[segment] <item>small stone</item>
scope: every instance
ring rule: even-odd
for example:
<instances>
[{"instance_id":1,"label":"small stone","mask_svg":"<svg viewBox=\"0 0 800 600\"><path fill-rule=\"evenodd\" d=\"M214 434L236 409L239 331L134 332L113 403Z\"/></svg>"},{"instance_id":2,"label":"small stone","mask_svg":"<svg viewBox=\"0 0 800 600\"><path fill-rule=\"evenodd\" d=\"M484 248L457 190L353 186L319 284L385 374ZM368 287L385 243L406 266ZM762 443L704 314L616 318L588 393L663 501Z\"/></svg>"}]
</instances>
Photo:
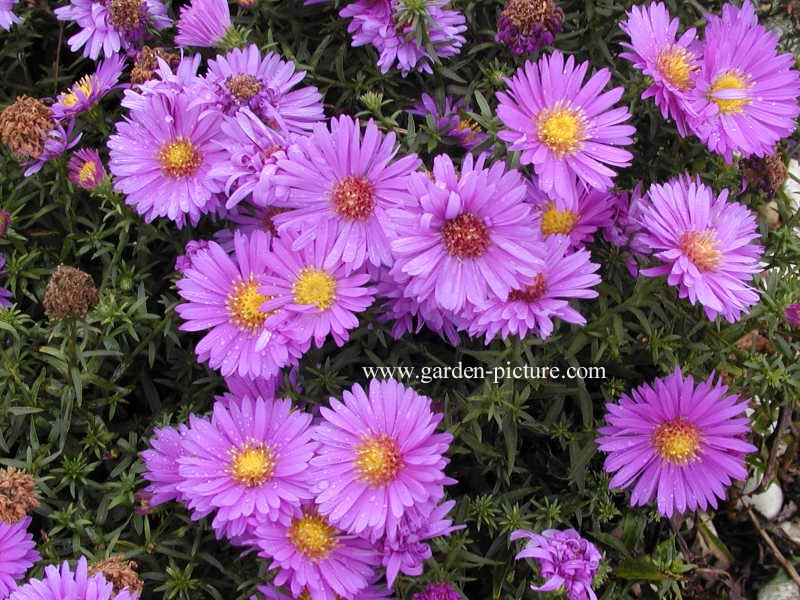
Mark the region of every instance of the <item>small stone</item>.
<instances>
[{"instance_id":1,"label":"small stone","mask_svg":"<svg viewBox=\"0 0 800 600\"><path fill-rule=\"evenodd\" d=\"M758 593L757 600L800 600L800 590L796 584L790 581L784 581L782 582L771 582L764 586Z\"/></svg>"}]
</instances>

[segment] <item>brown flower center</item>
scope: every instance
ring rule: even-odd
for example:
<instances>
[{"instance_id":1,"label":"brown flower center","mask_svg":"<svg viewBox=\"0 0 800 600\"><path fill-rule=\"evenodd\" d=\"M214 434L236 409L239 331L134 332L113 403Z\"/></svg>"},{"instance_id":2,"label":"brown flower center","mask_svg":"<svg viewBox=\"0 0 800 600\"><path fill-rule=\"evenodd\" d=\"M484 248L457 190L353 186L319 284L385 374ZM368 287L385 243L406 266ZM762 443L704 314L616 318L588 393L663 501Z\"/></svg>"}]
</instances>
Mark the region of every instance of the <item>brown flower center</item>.
<instances>
[{"instance_id":1,"label":"brown flower center","mask_svg":"<svg viewBox=\"0 0 800 600\"><path fill-rule=\"evenodd\" d=\"M333 204L333 210L342 217L353 221L358 220L367 221L373 213L376 202L376 198L372 184L365 177L349 175L334 184L331 194L331 200Z\"/></svg>"},{"instance_id":2,"label":"brown flower center","mask_svg":"<svg viewBox=\"0 0 800 600\"><path fill-rule=\"evenodd\" d=\"M509 301L521 301L529 303L535 302L542 298L547 291L547 284L543 274L539 273L533 277L533 282L522 290L513 290L510 292L508 297Z\"/></svg>"},{"instance_id":3,"label":"brown flower center","mask_svg":"<svg viewBox=\"0 0 800 600\"><path fill-rule=\"evenodd\" d=\"M451 255L460 258L478 258L484 254L490 243L488 228L477 216L471 213L462 213L462 214L446 222L441 229L443 243L447 252Z\"/></svg>"},{"instance_id":4,"label":"brown flower center","mask_svg":"<svg viewBox=\"0 0 800 600\"><path fill-rule=\"evenodd\" d=\"M234 76L229 76L225 82L225 86L231 93L235 97L240 100L248 100L255 96L263 87L263 82L252 76L247 74L240 73Z\"/></svg>"},{"instance_id":5,"label":"brown flower center","mask_svg":"<svg viewBox=\"0 0 800 600\"><path fill-rule=\"evenodd\" d=\"M146 20L146 8L144 4L141 0L111 0L108 3L109 19L110 24L118 30L123 31L132 31L141 28Z\"/></svg>"},{"instance_id":6,"label":"brown flower center","mask_svg":"<svg viewBox=\"0 0 800 600\"><path fill-rule=\"evenodd\" d=\"M136 55L130 77L131 85L138 85L154 78L154 72L158 67L158 63L157 58L162 58L173 69L180 63L180 56L176 54L168 52L161 48L157 48L153 49L145 45L140 52Z\"/></svg>"}]
</instances>

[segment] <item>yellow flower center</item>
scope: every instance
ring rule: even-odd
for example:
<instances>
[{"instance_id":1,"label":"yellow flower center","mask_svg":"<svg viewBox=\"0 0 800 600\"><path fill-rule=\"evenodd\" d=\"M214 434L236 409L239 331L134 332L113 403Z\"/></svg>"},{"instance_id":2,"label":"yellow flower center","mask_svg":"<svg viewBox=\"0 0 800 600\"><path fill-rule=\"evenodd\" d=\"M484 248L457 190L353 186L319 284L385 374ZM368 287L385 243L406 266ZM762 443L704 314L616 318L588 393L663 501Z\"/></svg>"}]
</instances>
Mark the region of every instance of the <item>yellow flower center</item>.
<instances>
[{"instance_id":1,"label":"yellow flower center","mask_svg":"<svg viewBox=\"0 0 800 600\"><path fill-rule=\"evenodd\" d=\"M715 271L719 268L723 261L722 253L719 249L715 231L712 229L707 229L702 232L692 231L687 231L682 234L678 246L682 253L687 256L700 271Z\"/></svg>"},{"instance_id":2,"label":"yellow flower center","mask_svg":"<svg viewBox=\"0 0 800 600\"><path fill-rule=\"evenodd\" d=\"M691 73L697 70L693 55L684 47L676 44L672 44L663 48L659 49L656 55L656 68L661 75L671 86L680 91L687 91L693 87L693 83L691 77Z\"/></svg>"},{"instance_id":3,"label":"yellow flower center","mask_svg":"<svg viewBox=\"0 0 800 600\"><path fill-rule=\"evenodd\" d=\"M571 210L567 209L560 211L556 208L556 202L550 202L546 210L542 213L540 229L543 235L560 234L568 235L572 232L579 219L579 215Z\"/></svg>"},{"instance_id":4,"label":"yellow flower center","mask_svg":"<svg viewBox=\"0 0 800 600\"><path fill-rule=\"evenodd\" d=\"M231 460L229 464L229 472L235 481L247 487L256 487L268 481L272 476L276 462L273 452L262 443L255 443L247 442L244 447L231 449Z\"/></svg>"},{"instance_id":5,"label":"yellow flower center","mask_svg":"<svg viewBox=\"0 0 800 600\"><path fill-rule=\"evenodd\" d=\"M97 165L92 161L87 161L82 165L78 171L77 176L80 183L84 185L88 185L94 182L95 176L97 169Z\"/></svg>"},{"instance_id":6,"label":"yellow flower center","mask_svg":"<svg viewBox=\"0 0 800 600\"><path fill-rule=\"evenodd\" d=\"M560 158L574 154L581 147L582 143L587 137L588 122L582 110L572 108L569 102L558 101L554 106L542 110L534 117L539 139L554 153Z\"/></svg>"},{"instance_id":7,"label":"yellow flower center","mask_svg":"<svg viewBox=\"0 0 800 600\"><path fill-rule=\"evenodd\" d=\"M226 303L226 307L232 322L238 326L241 331L253 333L262 326L269 313L260 311L260 306L270 298L258 292L259 285L252 274L247 281L240 281L235 283Z\"/></svg>"},{"instance_id":8,"label":"yellow flower center","mask_svg":"<svg viewBox=\"0 0 800 600\"><path fill-rule=\"evenodd\" d=\"M163 145L158 152L157 157L163 174L176 179L186 178L194 174L202 162L202 157L198 150L190 140L179 136L175 141L169 142Z\"/></svg>"},{"instance_id":9,"label":"yellow flower center","mask_svg":"<svg viewBox=\"0 0 800 600\"><path fill-rule=\"evenodd\" d=\"M367 436L355 450L356 455L355 464L360 476L359 479L373 486L385 485L395 480L399 471L404 465L397 443L394 439L385 434Z\"/></svg>"},{"instance_id":10,"label":"yellow flower center","mask_svg":"<svg viewBox=\"0 0 800 600\"><path fill-rule=\"evenodd\" d=\"M309 559L314 562L327 558L338 545L336 538L337 530L329 524L325 518L315 513L305 513L302 517L293 519L288 530L288 537L294 547Z\"/></svg>"},{"instance_id":11,"label":"yellow flower center","mask_svg":"<svg viewBox=\"0 0 800 600\"><path fill-rule=\"evenodd\" d=\"M60 104L70 107L75 105L79 99L77 93L79 90L83 95L85 97L89 97L93 89L91 76L87 76L82 77L82 78L68 90L61 95L58 100Z\"/></svg>"},{"instance_id":12,"label":"yellow flower center","mask_svg":"<svg viewBox=\"0 0 800 600\"><path fill-rule=\"evenodd\" d=\"M350 220L368 220L373 213L376 200L373 186L365 177L349 175L334 183L331 192L331 199L334 211L341 216Z\"/></svg>"},{"instance_id":13,"label":"yellow flower center","mask_svg":"<svg viewBox=\"0 0 800 600\"><path fill-rule=\"evenodd\" d=\"M300 273L293 286L294 301L298 304L313 304L320 310L325 310L329 308L336 296L336 283L334 279L330 274L323 270L310 267L306 267Z\"/></svg>"},{"instance_id":14,"label":"yellow flower center","mask_svg":"<svg viewBox=\"0 0 800 600\"><path fill-rule=\"evenodd\" d=\"M652 438L657 454L665 461L681 466L685 465L697 459L697 454L700 445L701 435L697 426L680 417L664 423L655 428Z\"/></svg>"},{"instance_id":15,"label":"yellow flower center","mask_svg":"<svg viewBox=\"0 0 800 600\"><path fill-rule=\"evenodd\" d=\"M508 297L509 301L521 301L530 303L535 302L542 298L547 291L547 284L544 275L540 273L533 277L533 282L522 290L513 290L510 292Z\"/></svg>"},{"instance_id":16,"label":"yellow flower center","mask_svg":"<svg viewBox=\"0 0 800 600\"><path fill-rule=\"evenodd\" d=\"M739 69L733 69L722 73L714 79L708 93L708 99L718 105L720 114L737 114L743 112L745 106L749 105L751 101L749 97L724 99L715 97L714 93L724 90L746 90L753 85L749 81L749 76L744 74Z\"/></svg>"}]
</instances>

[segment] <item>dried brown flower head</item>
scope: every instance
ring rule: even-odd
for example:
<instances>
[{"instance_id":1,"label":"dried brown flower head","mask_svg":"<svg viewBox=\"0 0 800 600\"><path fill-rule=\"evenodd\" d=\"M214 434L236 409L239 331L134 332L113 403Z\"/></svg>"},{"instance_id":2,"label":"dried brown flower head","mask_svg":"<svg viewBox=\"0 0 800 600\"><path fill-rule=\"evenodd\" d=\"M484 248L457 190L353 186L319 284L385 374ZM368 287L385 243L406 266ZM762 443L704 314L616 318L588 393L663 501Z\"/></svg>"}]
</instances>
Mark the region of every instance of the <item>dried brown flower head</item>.
<instances>
[{"instance_id":1,"label":"dried brown flower head","mask_svg":"<svg viewBox=\"0 0 800 600\"><path fill-rule=\"evenodd\" d=\"M14 524L22 520L29 511L39 506L39 502L36 496L35 487L35 480L32 476L13 467L9 467L0 471L0 521L6 524Z\"/></svg>"},{"instance_id":2,"label":"dried brown flower head","mask_svg":"<svg viewBox=\"0 0 800 600\"><path fill-rule=\"evenodd\" d=\"M84 318L90 309L95 307L99 299L99 294L90 275L76 268L60 265L54 271L46 288L43 303L46 314L52 319L57 320L73 317Z\"/></svg>"},{"instance_id":3,"label":"dried brown flower head","mask_svg":"<svg viewBox=\"0 0 800 600\"><path fill-rule=\"evenodd\" d=\"M50 109L41 100L25 95L19 95L15 101L0 113L0 139L20 161L38 158L43 152L47 135L56 125Z\"/></svg>"},{"instance_id":4,"label":"dried brown flower head","mask_svg":"<svg viewBox=\"0 0 800 600\"><path fill-rule=\"evenodd\" d=\"M777 192L788 178L788 171L780 154L775 154L762 157L754 157L742 160L740 164L743 177L747 180L750 188L761 190L770 197L774 197Z\"/></svg>"},{"instance_id":5,"label":"dried brown flower head","mask_svg":"<svg viewBox=\"0 0 800 600\"><path fill-rule=\"evenodd\" d=\"M89 567L89 577L101 572L107 581L112 583L114 595L120 593L123 589L127 589L130 594L135 598L139 597L143 588L143 582L136 571L138 564L133 561L127 561L121 556L113 556Z\"/></svg>"},{"instance_id":6,"label":"dried brown flower head","mask_svg":"<svg viewBox=\"0 0 800 600\"><path fill-rule=\"evenodd\" d=\"M132 85L139 85L154 78L154 72L158 67L158 63L157 58L161 58L173 69L180 63L180 55L168 52L162 48L151 48L147 46L143 46L142 50L136 55L133 68L131 72L130 79Z\"/></svg>"}]
</instances>

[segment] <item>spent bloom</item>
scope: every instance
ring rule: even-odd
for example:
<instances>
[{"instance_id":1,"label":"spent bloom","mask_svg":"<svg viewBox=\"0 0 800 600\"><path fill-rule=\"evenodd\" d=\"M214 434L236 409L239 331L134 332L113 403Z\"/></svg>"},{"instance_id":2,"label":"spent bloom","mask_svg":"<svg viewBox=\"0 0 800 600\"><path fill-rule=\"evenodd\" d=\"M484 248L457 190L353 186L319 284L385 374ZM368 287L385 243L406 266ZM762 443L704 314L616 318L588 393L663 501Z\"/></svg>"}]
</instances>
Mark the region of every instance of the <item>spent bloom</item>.
<instances>
[{"instance_id":1,"label":"spent bloom","mask_svg":"<svg viewBox=\"0 0 800 600\"><path fill-rule=\"evenodd\" d=\"M73 572L66 560L59 567L52 565L45 567L43 579L32 579L12 592L8 600L63 600L67 598L85 600L136 600L136 595L128 589L123 589L115 593L113 583L106 580L103 574L99 572L89 577L86 557L81 556L78 561Z\"/></svg>"},{"instance_id":2,"label":"spent bloom","mask_svg":"<svg viewBox=\"0 0 800 600\"><path fill-rule=\"evenodd\" d=\"M92 190L96 188L104 178L106 174L102 161L97 150L89 148L83 148L74 152L68 163L68 177L74 184L81 188L88 190Z\"/></svg>"},{"instance_id":3,"label":"spent bloom","mask_svg":"<svg viewBox=\"0 0 800 600\"><path fill-rule=\"evenodd\" d=\"M85 112L91 108L111 90L116 86L125 66L125 58L120 55L114 55L99 62L95 72L84 76L67 90L57 96L56 100L51 107L55 119L62 119L76 116Z\"/></svg>"},{"instance_id":4,"label":"spent bloom","mask_svg":"<svg viewBox=\"0 0 800 600\"><path fill-rule=\"evenodd\" d=\"M606 404L608 426L599 428L598 448L608 454L604 464L605 471L613 474L609 487L622 489L633 486L630 500L631 506L644 505L657 496L658 512L664 516L717 506L717 498L725 499L725 486L730 485L732 479L743 480L747 478L745 455L758 450L742 438L750 432L749 419L743 415L748 403L735 395L727 395L728 388L712 375L704 382L695 383L691 375L684 377L676 364L674 372L663 379L656 379L652 385L644 383L629 394L623 394L618 403Z\"/></svg>"},{"instance_id":5,"label":"spent bloom","mask_svg":"<svg viewBox=\"0 0 800 600\"><path fill-rule=\"evenodd\" d=\"M300 502L311 498L306 481L308 466L316 445L310 438L311 414L294 410L290 400L228 396L215 402L211 419L191 417L189 429L182 438L183 454L177 458L181 480L177 485L178 491L188 500L189 506L203 512L216 511L212 525L220 538L222 533L233 538L243 535L249 527L259 522L286 519Z\"/></svg>"},{"instance_id":6,"label":"spent bloom","mask_svg":"<svg viewBox=\"0 0 800 600\"><path fill-rule=\"evenodd\" d=\"M38 507L39 503L35 490L35 480L32 476L13 467L9 467L0 471L0 522L8 524L15 524L22 520L30 510Z\"/></svg>"},{"instance_id":7,"label":"spent bloom","mask_svg":"<svg viewBox=\"0 0 800 600\"><path fill-rule=\"evenodd\" d=\"M424 592L414 594L413 600L463 600L463 596L453 589L453 588L449 582L440 582L435 584L428 584L425 588Z\"/></svg>"},{"instance_id":8,"label":"spent bloom","mask_svg":"<svg viewBox=\"0 0 800 600\"><path fill-rule=\"evenodd\" d=\"M297 249L309 244L317 233L318 228L332 221L338 225L339 233L327 259L326 267L340 260L355 270L367 262L376 266L392 264L389 239L395 229L387 211L407 197L406 184L408 175L421 164L415 153L394 160L398 150L395 133L391 132L384 136L372 120L367 123L362 136L360 122L347 115L330 120L330 130L323 124L315 124L312 135L298 140L296 145L289 148L286 159L279 161L278 167L282 172L275 177L275 184L289 188L288 205L297 208L277 216L273 219L281 232L288 228L302 230L292 246Z\"/></svg>"},{"instance_id":9,"label":"spent bloom","mask_svg":"<svg viewBox=\"0 0 800 600\"><path fill-rule=\"evenodd\" d=\"M621 86L602 92L612 75L607 67L599 70L583 83L589 67L588 61L575 65L574 57L565 58L561 52L556 51L544 56L536 63L528 61L510 78L505 79L509 92L498 92L497 115L507 129L499 132L499 137L509 143L511 151L522 150L521 164L533 164L542 191L552 196L567 197L574 192L573 179L576 175L585 185L604 191L610 188L616 173L612 167L624 167L630 165L632 154L618 146L631 145L635 127L622 123L631 117L627 107L611 108L622 96L624 90Z\"/></svg>"},{"instance_id":10,"label":"spent bloom","mask_svg":"<svg viewBox=\"0 0 800 600\"><path fill-rule=\"evenodd\" d=\"M207 176L214 162L225 159L225 154L213 141L219 137L219 124L217 118L201 118L202 106L190 106L191 96L185 93L173 95L151 93L141 97L142 103L121 121L117 123L117 131L108 140L110 160L109 169L114 177L114 188L126 195L125 201L149 222L158 217L167 217L182 228L187 218L193 224L197 223L201 215L212 211L218 204L217 194L223 190L222 183Z\"/></svg>"},{"instance_id":11,"label":"spent bloom","mask_svg":"<svg viewBox=\"0 0 800 600\"><path fill-rule=\"evenodd\" d=\"M755 216L747 207L727 200L729 190L723 190L715 199L711 188L687 175L661 184L653 184L648 191L649 201L641 207L639 220L642 230L636 240L665 264L642 270L643 275L652 277L667 275L667 284L679 287L679 297L702 304L709 319L713 320L721 313L729 323L737 321L748 308L759 301L758 293L746 282L763 269L758 265L763 248L753 243L759 236Z\"/></svg>"},{"instance_id":12,"label":"spent bloom","mask_svg":"<svg viewBox=\"0 0 800 600\"><path fill-rule=\"evenodd\" d=\"M598 600L592 588L593 579L598 570L602 556L595 546L573 529L563 530L548 529L539 534L520 529L511 533L510 540L527 539L526 547L516 555L515 559L532 558L539 564L541 577L547 581L541 586L530 586L533 591L546 592L564 588L568 600Z\"/></svg>"},{"instance_id":13,"label":"spent bloom","mask_svg":"<svg viewBox=\"0 0 800 600\"><path fill-rule=\"evenodd\" d=\"M190 266L183 271L183 278L177 282L179 293L187 302L178 305L175 310L186 321L179 329L186 331L208 331L194 349L200 363L208 361L210 368L219 370L223 376L235 374L245 377L272 377L283 367L295 362L306 348L299 347L281 333L281 324L275 317L267 324L268 313L262 311L261 307L268 298L259 292L259 278L268 271L270 235L263 231L254 231L248 236L235 233L233 256L229 256L220 245L212 241L208 242L206 248L196 250L190 260Z\"/></svg>"},{"instance_id":14,"label":"spent bloom","mask_svg":"<svg viewBox=\"0 0 800 600\"><path fill-rule=\"evenodd\" d=\"M777 54L778 36L758 23L753 3L748 1L739 8L729 4L723 5L722 16L708 15L705 36L704 54L699 70L694 78L695 86L692 92L692 110L696 117L690 118L689 124L693 132L713 151L723 155L728 162L732 162L734 151L748 157L752 155L761 156L772 154L776 143L782 138L790 135L796 128L795 120L800 112L797 99L800 95L800 81L793 54Z\"/></svg>"},{"instance_id":15,"label":"spent bloom","mask_svg":"<svg viewBox=\"0 0 800 600\"><path fill-rule=\"evenodd\" d=\"M438 305L447 310L459 311L466 305L482 307L492 294L503 299L527 277L535 274L538 263L532 252L536 237L530 235L533 225L530 206L524 200L528 186L516 170L507 170L501 161L485 169L485 153L476 160L470 155L466 155L459 174L448 154L435 157L432 180L426 173L412 173L408 185L415 202L391 212L397 231L391 246L395 256L394 272L398 273L398 280L408 276L404 294L421 302L434 297Z\"/></svg>"},{"instance_id":16,"label":"spent bloom","mask_svg":"<svg viewBox=\"0 0 800 600\"><path fill-rule=\"evenodd\" d=\"M502 42L508 47L512 54L519 56L526 54L532 54L541 48L552 44L556 35L562 31L565 16L561 8L552 0L508 0L497 22L498 32L494 41Z\"/></svg>"},{"instance_id":17,"label":"spent bloom","mask_svg":"<svg viewBox=\"0 0 800 600\"><path fill-rule=\"evenodd\" d=\"M687 135L687 115L690 93L695 86L693 76L699 70L699 58L702 48L695 40L696 31L693 27L676 39L680 20L672 17L663 3L655 2L645 7L633 6L627 14L627 20L621 22L620 26L630 39L630 43L621 43L628 51L619 55L632 62L635 67L651 78L653 82L642 94L643 99L653 97L664 118L672 118L682 136Z\"/></svg>"},{"instance_id":18,"label":"spent bloom","mask_svg":"<svg viewBox=\"0 0 800 600\"><path fill-rule=\"evenodd\" d=\"M70 318L85 318L90 310L96 306L99 300L99 292L95 286L94 281L91 275L79 269L63 265L58 265L52 274L45 289L45 293L42 302L46 314L53 320L58 320Z\"/></svg>"},{"instance_id":19,"label":"spent bloom","mask_svg":"<svg viewBox=\"0 0 800 600\"><path fill-rule=\"evenodd\" d=\"M41 558L35 548L36 544L28 530L31 521L31 517L26 517L13 524L8 524L0 520L0 555L2 559L0 563L0 598L6 598L17 586L17 581L21 579L29 568Z\"/></svg>"},{"instance_id":20,"label":"spent bloom","mask_svg":"<svg viewBox=\"0 0 800 600\"><path fill-rule=\"evenodd\" d=\"M343 392L343 402L331 397L330 406L321 408L322 421L314 430L314 439L321 443L313 460L310 478L320 513L330 519L332 524L348 532L378 539L385 534L395 535L405 513L426 502L438 502L444 495L444 485L456 482L444 475L444 467L450 462L444 455L453 437L448 433L434 433L443 416L431 411L431 399L420 395L392 379L384 381L372 379L367 392L356 383L350 391Z\"/></svg>"},{"instance_id":21,"label":"spent bloom","mask_svg":"<svg viewBox=\"0 0 800 600\"><path fill-rule=\"evenodd\" d=\"M70 0L69 4L56 8L53 12L60 21L75 21L81 30L68 39L68 43L71 51L76 52L83 47L83 55L95 61L102 53L109 58L123 51L123 53L136 50L149 35L148 29L161 30L172 25L165 6L161 0Z\"/></svg>"}]
</instances>

